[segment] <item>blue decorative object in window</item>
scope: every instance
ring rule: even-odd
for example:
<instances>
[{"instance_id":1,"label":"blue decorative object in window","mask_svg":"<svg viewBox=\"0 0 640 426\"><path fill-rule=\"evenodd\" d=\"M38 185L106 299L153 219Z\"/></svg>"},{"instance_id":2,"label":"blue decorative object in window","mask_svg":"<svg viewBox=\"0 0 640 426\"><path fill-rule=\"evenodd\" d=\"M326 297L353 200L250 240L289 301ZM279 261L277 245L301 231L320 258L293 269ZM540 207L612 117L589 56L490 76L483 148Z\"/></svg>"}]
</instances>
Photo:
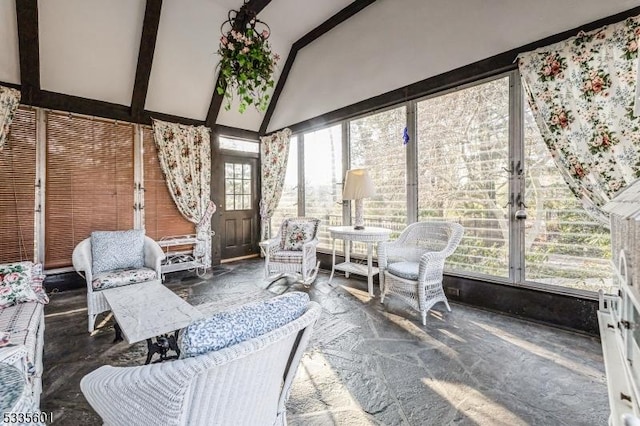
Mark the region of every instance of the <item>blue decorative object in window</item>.
<instances>
[{"instance_id":1,"label":"blue decorative object in window","mask_svg":"<svg viewBox=\"0 0 640 426\"><path fill-rule=\"evenodd\" d=\"M404 139L403 145L405 145L405 146L409 143L410 139L408 132L408 128L406 127L405 126L403 133L403 141Z\"/></svg>"}]
</instances>

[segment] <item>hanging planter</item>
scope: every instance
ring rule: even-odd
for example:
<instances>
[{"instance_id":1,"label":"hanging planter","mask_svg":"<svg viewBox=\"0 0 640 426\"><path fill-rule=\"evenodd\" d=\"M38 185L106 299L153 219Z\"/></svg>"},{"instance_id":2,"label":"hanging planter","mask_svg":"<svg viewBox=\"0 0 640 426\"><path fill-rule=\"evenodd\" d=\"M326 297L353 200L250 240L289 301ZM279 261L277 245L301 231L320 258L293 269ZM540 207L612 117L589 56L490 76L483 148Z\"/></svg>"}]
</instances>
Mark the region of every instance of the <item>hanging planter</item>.
<instances>
[{"instance_id":1,"label":"hanging planter","mask_svg":"<svg viewBox=\"0 0 640 426\"><path fill-rule=\"evenodd\" d=\"M273 73L279 56L271 51L271 47L267 40L270 35L270 30L267 24L257 19L254 13L243 7L240 12L233 10L229 11L228 19L221 27L220 45L217 53L220 55L218 85L216 89L218 94L223 95L226 100L225 109L230 111L232 102L237 95L239 102L239 112L243 113L252 104L260 111L265 111L268 106L269 97L268 90L274 86Z\"/></svg>"}]
</instances>

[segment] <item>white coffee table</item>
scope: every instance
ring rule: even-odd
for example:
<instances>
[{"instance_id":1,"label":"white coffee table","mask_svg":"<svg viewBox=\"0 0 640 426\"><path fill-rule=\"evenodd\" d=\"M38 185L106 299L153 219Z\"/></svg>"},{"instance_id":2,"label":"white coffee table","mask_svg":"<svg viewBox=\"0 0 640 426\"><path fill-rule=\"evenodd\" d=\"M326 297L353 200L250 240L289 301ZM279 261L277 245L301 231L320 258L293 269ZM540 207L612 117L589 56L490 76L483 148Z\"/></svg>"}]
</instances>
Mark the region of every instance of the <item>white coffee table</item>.
<instances>
[{"instance_id":1,"label":"white coffee table","mask_svg":"<svg viewBox=\"0 0 640 426\"><path fill-rule=\"evenodd\" d=\"M161 360L166 359L166 349L173 349L179 355L176 342L178 331L204 315L165 286L158 280L103 290L104 295L127 343L132 344L146 339L149 351L145 364L149 363L154 353L160 353ZM156 338L156 342L152 342L152 338Z\"/></svg>"}]
</instances>

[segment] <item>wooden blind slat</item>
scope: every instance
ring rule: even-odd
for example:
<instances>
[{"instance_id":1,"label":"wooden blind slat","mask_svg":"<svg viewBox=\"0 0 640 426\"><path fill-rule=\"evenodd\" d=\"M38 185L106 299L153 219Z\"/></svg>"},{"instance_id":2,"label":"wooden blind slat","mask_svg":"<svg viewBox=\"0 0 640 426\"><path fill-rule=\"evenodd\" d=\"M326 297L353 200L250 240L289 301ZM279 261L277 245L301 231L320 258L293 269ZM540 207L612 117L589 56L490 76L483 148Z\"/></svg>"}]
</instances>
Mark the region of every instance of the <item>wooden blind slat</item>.
<instances>
[{"instance_id":1,"label":"wooden blind slat","mask_svg":"<svg viewBox=\"0 0 640 426\"><path fill-rule=\"evenodd\" d=\"M159 240L163 237L190 234L195 233L195 225L184 218L178 210L167 188L158 160L158 156L153 137L152 128L144 127L142 137L144 153L143 157L144 189L144 219L146 234L152 238Z\"/></svg>"},{"instance_id":2,"label":"wooden blind slat","mask_svg":"<svg viewBox=\"0 0 640 426\"><path fill-rule=\"evenodd\" d=\"M36 111L20 108L16 113L10 128L10 132L7 144L0 154L0 263L28 260L34 261L34 227L36 160Z\"/></svg>"},{"instance_id":3,"label":"wooden blind slat","mask_svg":"<svg viewBox=\"0 0 640 426\"><path fill-rule=\"evenodd\" d=\"M45 233L45 268L70 267L73 248L94 230L123 230L133 228L134 171L133 164L133 142L134 128L132 124L107 122L49 112L47 116L47 137Z\"/></svg>"}]
</instances>

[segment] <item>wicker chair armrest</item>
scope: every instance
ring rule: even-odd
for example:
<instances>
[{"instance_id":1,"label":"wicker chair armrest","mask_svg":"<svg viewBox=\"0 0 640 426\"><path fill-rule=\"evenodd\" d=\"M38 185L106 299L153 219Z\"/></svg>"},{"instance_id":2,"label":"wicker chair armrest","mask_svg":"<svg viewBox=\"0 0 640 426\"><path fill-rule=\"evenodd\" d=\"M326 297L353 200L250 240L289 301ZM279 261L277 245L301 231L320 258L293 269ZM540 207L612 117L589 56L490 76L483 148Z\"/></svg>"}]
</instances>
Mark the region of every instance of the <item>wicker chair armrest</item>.
<instances>
[{"instance_id":1,"label":"wicker chair armrest","mask_svg":"<svg viewBox=\"0 0 640 426\"><path fill-rule=\"evenodd\" d=\"M26 357L28 353L27 348L23 345L11 345L0 348L0 362L11 364L15 364L17 361Z\"/></svg>"},{"instance_id":2,"label":"wicker chair armrest","mask_svg":"<svg viewBox=\"0 0 640 426\"><path fill-rule=\"evenodd\" d=\"M266 252L264 253L272 253L280 249L281 245L281 238L279 237L275 237L261 242L259 244L260 248Z\"/></svg>"},{"instance_id":3,"label":"wicker chair armrest","mask_svg":"<svg viewBox=\"0 0 640 426\"><path fill-rule=\"evenodd\" d=\"M436 252L427 252L422 255L420 259L418 277L419 282L423 283L427 281L440 280L442 276L444 267L444 262L447 256L445 251L440 251Z\"/></svg>"},{"instance_id":4,"label":"wicker chair armrest","mask_svg":"<svg viewBox=\"0 0 640 426\"><path fill-rule=\"evenodd\" d=\"M155 270L157 275L157 279L161 279L161 264L162 260L164 260L166 256L162 248L157 242L150 238L145 236L144 253L144 262L146 267L150 268Z\"/></svg>"}]
</instances>

